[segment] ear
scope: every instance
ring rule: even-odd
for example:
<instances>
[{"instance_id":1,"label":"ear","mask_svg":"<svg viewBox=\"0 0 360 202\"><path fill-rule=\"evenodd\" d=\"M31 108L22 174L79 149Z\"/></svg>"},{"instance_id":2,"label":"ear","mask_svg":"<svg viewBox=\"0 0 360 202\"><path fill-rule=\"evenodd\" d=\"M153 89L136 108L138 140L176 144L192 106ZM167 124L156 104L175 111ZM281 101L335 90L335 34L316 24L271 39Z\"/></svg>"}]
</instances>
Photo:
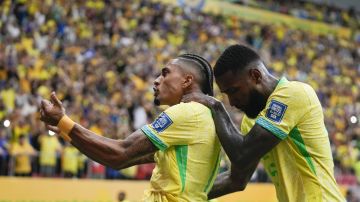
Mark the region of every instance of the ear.
<instances>
[{"instance_id":1,"label":"ear","mask_svg":"<svg viewBox=\"0 0 360 202\"><path fill-rule=\"evenodd\" d=\"M262 79L262 74L260 70L256 69L249 69L249 73L248 71L250 79L256 83L257 84L261 83Z\"/></svg>"},{"instance_id":2,"label":"ear","mask_svg":"<svg viewBox=\"0 0 360 202\"><path fill-rule=\"evenodd\" d=\"M184 78L184 80L182 84L182 86L184 89L189 87L193 84L194 80L194 76L190 74L186 74Z\"/></svg>"}]
</instances>

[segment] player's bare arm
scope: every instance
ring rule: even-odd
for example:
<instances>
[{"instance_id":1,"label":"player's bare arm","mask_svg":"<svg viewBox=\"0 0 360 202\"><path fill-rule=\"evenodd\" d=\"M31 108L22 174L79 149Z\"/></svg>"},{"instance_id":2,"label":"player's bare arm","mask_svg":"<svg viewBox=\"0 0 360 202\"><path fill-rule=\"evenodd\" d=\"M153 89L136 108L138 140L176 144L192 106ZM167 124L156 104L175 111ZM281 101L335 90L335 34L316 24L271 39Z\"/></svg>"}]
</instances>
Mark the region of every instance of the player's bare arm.
<instances>
[{"instance_id":1,"label":"player's bare arm","mask_svg":"<svg viewBox=\"0 0 360 202\"><path fill-rule=\"evenodd\" d=\"M83 153L94 160L102 164L116 169L120 169L141 163L146 163L153 162L153 154L158 150L145 135L139 130L136 131L123 140L116 140L100 136L84 128L76 123L68 135L71 139L71 143ZM55 127L63 116L65 115L65 111L57 97L52 92L51 98L51 102L49 101L43 100L41 104L41 120L48 124L48 128L59 132L57 128Z\"/></svg>"},{"instance_id":2,"label":"player's bare arm","mask_svg":"<svg viewBox=\"0 0 360 202\"><path fill-rule=\"evenodd\" d=\"M253 173L257 166L258 162L254 162L252 166L249 166L249 171L243 170L238 169L233 163L230 171L227 171L218 175L211 190L208 194L208 199L212 199L215 198L231 193L244 190Z\"/></svg>"},{"instance_id":3,"label":"player's bare arm","mask_svg":"<svg viewBox=\"0 0 360 202\"><path fill-rule=\"evenodd\" d=\"M137 130L125 139L123 140L115 140L99 136L77 124L76 124L69 135L72 138L71 143L82 152L89 157L98 162L102 164L116 169L120 169L134 165L141 161L144 163L143 160L147 159L149 154L152 154L157 151L156 147L151 143L149 139L145 136L141 130ZM145 155L147 158L143 159ZM152 161L148 161L147 163Z\"/></svg>"}]
</instances>

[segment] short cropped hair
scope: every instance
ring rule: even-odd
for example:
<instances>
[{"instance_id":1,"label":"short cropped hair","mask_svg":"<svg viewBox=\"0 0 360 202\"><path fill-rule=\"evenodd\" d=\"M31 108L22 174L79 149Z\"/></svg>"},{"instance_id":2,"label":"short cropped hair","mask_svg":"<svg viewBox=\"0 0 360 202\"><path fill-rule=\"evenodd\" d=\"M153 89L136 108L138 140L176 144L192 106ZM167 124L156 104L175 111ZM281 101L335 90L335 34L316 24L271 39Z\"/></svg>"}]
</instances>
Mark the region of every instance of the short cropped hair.
<instances>
[{"instance_id":1,"label":"short cropped hair","mask_svg":"<svg viewBox=\"0 0 360 202\"><path fill-rule=\"evenodd\" d=\"M214 73L215 77L218 77L231 70L234 73L244 70L248 65L254 62L261 60L259 55L252 49L244 45L235 44L227 48L226 48L217 61L214 67Z\"/></svg>"}]
</instances>

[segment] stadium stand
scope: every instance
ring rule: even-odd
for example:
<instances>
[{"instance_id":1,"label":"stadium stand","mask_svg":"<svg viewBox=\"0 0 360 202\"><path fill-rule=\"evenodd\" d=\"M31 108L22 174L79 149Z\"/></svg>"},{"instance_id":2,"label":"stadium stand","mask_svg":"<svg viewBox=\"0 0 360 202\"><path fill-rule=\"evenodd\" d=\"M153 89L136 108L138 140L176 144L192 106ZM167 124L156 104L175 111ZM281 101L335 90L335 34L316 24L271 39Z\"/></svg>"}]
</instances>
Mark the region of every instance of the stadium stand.
<instances>
[{"instance_id":1,"label":"stadium stand","mask_svg":"<svg viewBox=\"0 0 360 202\"><path fill-rule=\"evenodd\" d=\"M360 28L360 12L353 7L349 7L343 6L342 8L337 5L335 5L333 1L310 1L302 0L298 1L292 0L288 1L282 0L228 0L231 2L240 4L252 7L264 9L289 15L299 18L304 19L308 19L316 21L324 22L336 25L354 28Z\"/></svg>"}]
</instances>

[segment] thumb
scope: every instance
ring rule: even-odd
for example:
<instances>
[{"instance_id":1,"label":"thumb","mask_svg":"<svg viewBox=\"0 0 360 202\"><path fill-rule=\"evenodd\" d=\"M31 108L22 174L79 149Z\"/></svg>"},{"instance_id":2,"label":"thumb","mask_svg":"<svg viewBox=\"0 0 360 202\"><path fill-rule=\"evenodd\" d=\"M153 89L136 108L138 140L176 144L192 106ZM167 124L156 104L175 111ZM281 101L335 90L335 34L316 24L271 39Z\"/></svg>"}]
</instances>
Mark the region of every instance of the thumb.
<instances>
[{"instance_id":1,"label":"thumb","mask_svg":"<svg viewBox=\"0 0 360 202\"><path fill-rule=\"evenodd\" d=\"M50 125L47 124L46 127L47 129L52 131L56 133L56 134L60 134L61 131L60 130L58 127Z\"/></svg>"},{"instance_id":2,"label":"thumb","mask_svg":"<svg viewBox=\"0 0 360 202\"><path fill-rule=\"evenodd\" d=\"M51 100L53 104L58 106L61 107L62 107L62 103L61 102L56 96L55 92L52 92L50 98L51 96Z\"/></svg>"}]
</instances>

